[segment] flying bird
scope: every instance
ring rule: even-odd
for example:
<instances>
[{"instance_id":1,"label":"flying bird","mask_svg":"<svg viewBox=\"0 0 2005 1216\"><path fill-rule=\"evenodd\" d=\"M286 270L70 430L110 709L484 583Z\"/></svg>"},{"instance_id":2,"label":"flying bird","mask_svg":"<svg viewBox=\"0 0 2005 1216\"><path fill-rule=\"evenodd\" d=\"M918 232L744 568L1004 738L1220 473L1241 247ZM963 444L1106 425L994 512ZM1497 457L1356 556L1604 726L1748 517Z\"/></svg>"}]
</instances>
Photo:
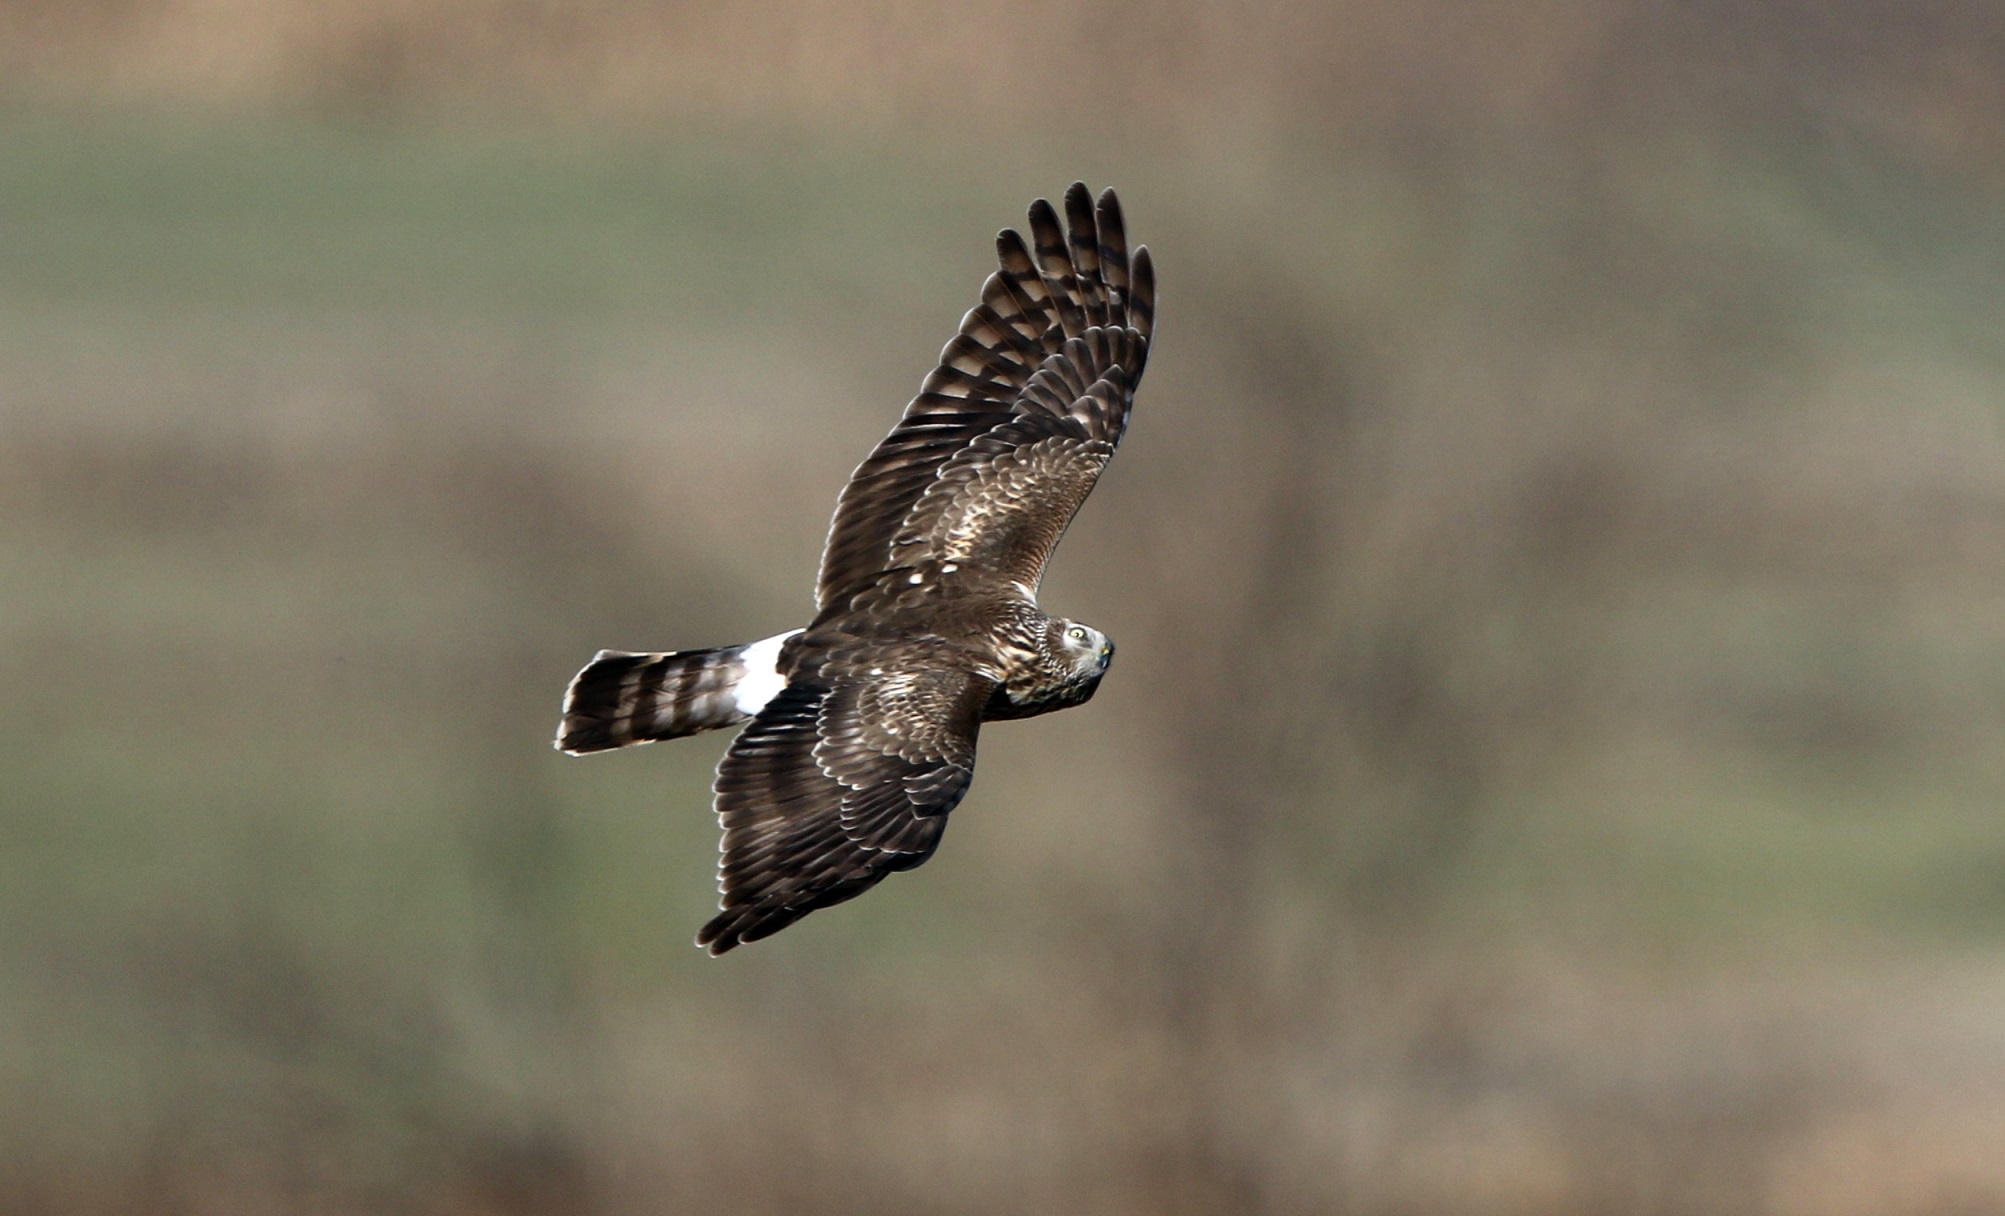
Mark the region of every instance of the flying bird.
<instances>
[{"instance_id":1,"label":"flying bird","mask_svg":"<svg viewBox=\"0 0 2005 1216\"><path fill-rule=\"evenodd\" d=\"M749 723L722 759L713 787L721 827L720 911L695 938L715 956L775 933L811 912L855 897L891 874L929 859L971 781L981 723L1079 706L1095 694L1115 647L1097 628L1044 613L1035 597L1054 548L1121 441L1150 348L1156 295L1148 249L1129 250L1118 198L1073 184L1063 197L1064 218L1043 198L1029 208L1030 240L1009 229L996 238L999 265L896 426L856 470L840 494L820 565L814 617L807 627L739 646L662 653L600 652L569 684L556 747L578 755Z\"/></svg>"}]
</instances>

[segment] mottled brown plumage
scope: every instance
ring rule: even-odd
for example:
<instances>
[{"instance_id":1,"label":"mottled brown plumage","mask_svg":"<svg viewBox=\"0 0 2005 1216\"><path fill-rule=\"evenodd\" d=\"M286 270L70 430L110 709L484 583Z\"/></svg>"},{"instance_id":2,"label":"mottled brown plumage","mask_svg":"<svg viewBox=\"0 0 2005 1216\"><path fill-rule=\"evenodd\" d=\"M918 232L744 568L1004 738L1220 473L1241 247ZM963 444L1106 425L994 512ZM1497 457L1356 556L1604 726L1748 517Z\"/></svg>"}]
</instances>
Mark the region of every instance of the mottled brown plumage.
<instances>
[{"instance_id":1,"label":"mottled brown plumage","mask_svg":"<svg viewBox=\"0 0 2005 1216\"><path fill-rule=\"evenodd\" d=\"M1030 208L1031 242L1011 230L997 237L999 267L898 424L856 470L840 496L817 579L817 615L805 630L743 646L655 655L603 652L572 681L557 746L571 752L594 751L751 721L721 763L714 788L723 831L720 912L696 938L714 954L774 933L813 910L843 901L930 856L971 779L980 723L1059 710L1091 698L1114 650L1098 630L1044 614L1034 599L1052 552L1122 438L1154 330L1154 275L1146 247L1129 254L1120 206L1111 190L1095 201L1078 182L1064 196L1064 218L1043 199Z\"/></svg>"}]
</instances>

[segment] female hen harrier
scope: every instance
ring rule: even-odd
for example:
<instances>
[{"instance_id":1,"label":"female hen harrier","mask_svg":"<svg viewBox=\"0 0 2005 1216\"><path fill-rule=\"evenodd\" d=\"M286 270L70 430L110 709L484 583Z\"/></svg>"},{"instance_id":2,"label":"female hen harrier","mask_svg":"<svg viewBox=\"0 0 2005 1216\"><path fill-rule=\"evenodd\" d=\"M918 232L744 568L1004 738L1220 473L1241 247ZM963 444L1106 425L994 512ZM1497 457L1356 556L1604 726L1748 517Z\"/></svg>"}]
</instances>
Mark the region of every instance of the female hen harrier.
<instances>
[{"instance_id":1,"label":"female hen harrier","mask_svg":"<svg viewBox=\"0 0 2005 1216\"><path fill-rule=\"evenodd\" d=\"M812 911L855 897L892 872L916 867L930 856L971 780L978 730L985 720L1026 717L1081 704L1094 694L1114 647L1099 630L1041 612L1034 595L1055 546L1121 440L1150 346L1155 282L1146 247L1129 255L1119 203L1111 189L1094 202L1081 182L1065 193L1066 224L1045 199L1030 207L1031 246L1013 229L998 235L999 266L898 424L857 469L840 495L820 566L816 616L808 627L745 645L669 653L600 652L569 685L556 747L578 755L746 723L715 777L716 810L723 829L720 912L695 938L714 955L775 933Z\"/></svg>"}]
</instances>

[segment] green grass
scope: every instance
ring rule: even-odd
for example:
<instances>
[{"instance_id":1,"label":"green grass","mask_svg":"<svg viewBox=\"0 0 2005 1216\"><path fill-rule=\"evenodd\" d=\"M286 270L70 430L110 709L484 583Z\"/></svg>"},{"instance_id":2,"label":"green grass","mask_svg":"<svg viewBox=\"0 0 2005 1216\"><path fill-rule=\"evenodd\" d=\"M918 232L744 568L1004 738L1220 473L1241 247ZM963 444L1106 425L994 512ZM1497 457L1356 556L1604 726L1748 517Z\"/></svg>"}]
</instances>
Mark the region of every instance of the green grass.
<instances>
[{"instance_id":1,"label":"green grass","mask_svg":"<svg viewBox=\"0 0 2005 1216\"><path fill-rule=\"evenodd\" d=\"M0 719L0 1088L63 1097L55 1115L0 1122L0 1151L58 1164L149 1141L169 1161L328 1157L361 1189L421 1185L554 1127L580 1144L673 1127L702 1154L733 1141L827 1145L818 1105L1036 1090L1040 1070L1171 1089L1131 1044L1181 1032L1150 960L1180 956L1202 763L1250 772L1251 956L1276 977L1274 1065L1351 1032L1316 984L1343 989L1345 950L1379 934L1449 958L1473 940L1505 962L1540 950L1673 976L1777 959L1986 958L2005 937L2005 670L1986 520L2001 495L1985 433L1999 372L1972 297L1948 245L1995 257L2000 233L1947 186L1880 166L1893 215L1923 214L1930 233L1901 240L1827 162L1671 147L1609 156L1598 202L1553 183L1536 148L1441 164L1236 161L1246 193L1225 196L1176 163L1117 161L1134 226L1164 252L1164 339L1132 441L1048 587L1090 605L1123 641L1116 677L1085 712L995 728L977 790L929 866L719 965L687 945L713 905L709 777L722 737L577 762L547 747L562 684L595 647L722 643L797 623L835 486L913 386L987 267L987 233L1069 179L1049 149L980 164L971 150L741 132L737 138L12 119L0 124L0 658L15 694ZM1300 537L1307 610L1248 616L1259 506L1281 467L1327 469L1344 509ZM1191 700L1223 695L1229 722L1310 713L1224 756L1178 734ZM1343 411L1324 464L1286 464L1274 435L1312 410ZM1393 936L1353 889L1373 880L1420 908ZM1272 672L1276 688L1195 682L1221 654ZM988 1059L1022 1039L1022 1070L966 1076L941 1060ZM1248 620L1293 621L1288 663ZM690 1094L732 1094L741 1123L714 1119ZM1102 1114L1052 1108L1084 1145Z\"/></svg>"}]
</instances>

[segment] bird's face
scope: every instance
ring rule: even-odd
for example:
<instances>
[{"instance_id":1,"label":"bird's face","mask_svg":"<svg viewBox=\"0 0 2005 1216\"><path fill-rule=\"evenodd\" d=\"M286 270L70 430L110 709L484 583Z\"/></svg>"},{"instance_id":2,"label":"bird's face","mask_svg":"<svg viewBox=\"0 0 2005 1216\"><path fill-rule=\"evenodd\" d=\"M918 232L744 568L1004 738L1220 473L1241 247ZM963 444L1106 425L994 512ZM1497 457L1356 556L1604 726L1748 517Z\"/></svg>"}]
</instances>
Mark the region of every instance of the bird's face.
<instances>
[{"instance_id":1,"label":"bird's face","mask_svg":"<svg viewBox=\"0 0 2005 1216\"><path fill-rule=\"evenodd\" d=\"M1069 663L1075 678L1097 677L1106 671L1111 662L1114 646L1110 639L1098 630L1077 622L1063 620L1056 622L1058 635L1057 650Z\"/></svg>"}]
</instances>

